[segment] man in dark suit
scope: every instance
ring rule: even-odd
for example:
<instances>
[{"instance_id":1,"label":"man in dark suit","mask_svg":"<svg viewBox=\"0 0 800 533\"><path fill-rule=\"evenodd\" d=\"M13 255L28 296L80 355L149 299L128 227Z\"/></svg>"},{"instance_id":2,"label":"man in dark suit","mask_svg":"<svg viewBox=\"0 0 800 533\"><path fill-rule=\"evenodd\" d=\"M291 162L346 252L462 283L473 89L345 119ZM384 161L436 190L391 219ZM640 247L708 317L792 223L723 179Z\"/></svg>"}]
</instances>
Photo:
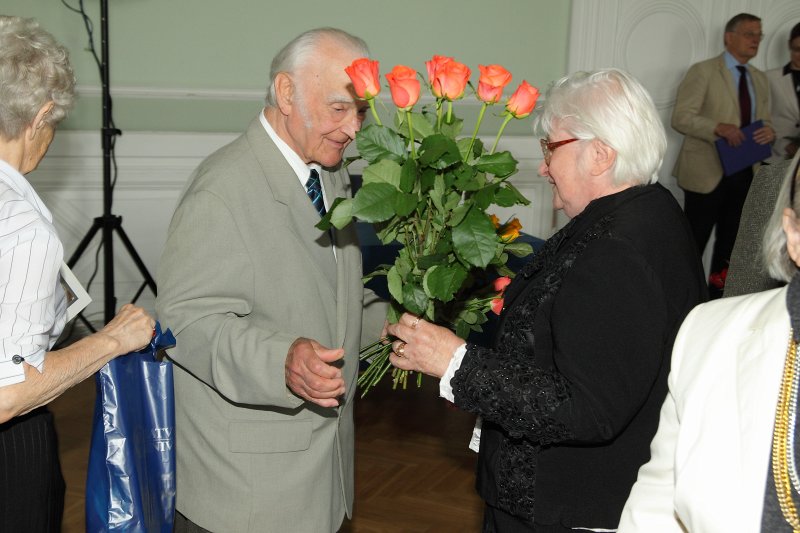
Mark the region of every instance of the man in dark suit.
<instances>
[{"instance_id":1,"label":"man in dark suit","mask_svg":"<svg viewBox=\"0 0 800 533\"><path fill-rule=\"evenodd\" d=\"M757 120L763 120L764 126L755 131L754 140L762 144L774 142L775 134L770 121L769 90L765 74L747 63L756 55L763 36L760 17L744 13L733 17L726 25L724 35L725 51L719 56L692 65L679 86L675 107L672 116L672 128L685 135L673 173L685 194L684 210L689 221L700 253L704 251L712 230L716 224L715 241L711 265L712 279L722 280L728 265L739 224L742 207L753 177L753 168L748 168L725 177L714 142L723 137L730 146L739 146L745 138L741 128ZM711 297L721 296L722 286L718 283L711 287Z\"/></svg>"},{"instance_id":2,"label":"man in dark suit","mask_svg":"<svg viewBox=\"0 0 800 533\"><path fill-rule=\"evenodd\" d=\"M385 307L375 302L371 313L364 312L376 299L362 286L360 254L354 226L328 233L314 227L335 197L349 195L349 180L341 164L343 152L362 125L366 103L357 101L345 69L354 59L368 55L364 41L340 30L326 28L306 32L291 42L273 58L266 109L255 118L243 135L207 158L189 179L172 220L159 270L158 315L176 333L177 345L169 354L175 363L177 478L176 531L253 532L335 532L352 509L354 444L353 405L361 337L376 339L385 319Z\"/></svg>"}]
</instances>

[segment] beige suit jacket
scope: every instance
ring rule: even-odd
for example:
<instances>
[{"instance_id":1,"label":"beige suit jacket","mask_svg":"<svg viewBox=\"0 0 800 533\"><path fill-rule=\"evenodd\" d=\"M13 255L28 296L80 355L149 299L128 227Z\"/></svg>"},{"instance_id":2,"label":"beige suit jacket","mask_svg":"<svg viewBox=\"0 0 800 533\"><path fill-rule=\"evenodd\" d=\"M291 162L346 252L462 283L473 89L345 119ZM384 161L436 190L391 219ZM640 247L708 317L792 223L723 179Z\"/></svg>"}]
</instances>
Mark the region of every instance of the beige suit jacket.
<instances>
[{"instance_id":1,"label":"beige suit jacket","mask_svg":"<svg viewBox=\"0 0 800 533\"><path fill-rule=\"evenodd\" d=\"M724 56L720 56L692 65L679 86L675 105L672 116L672 127L685 136L673 172L678 179L679 186L686 190L699 193L711 193L723 178L723 169L714 142L718 138L713 131L719 123L740 124L738 93L734 85L733 77L725 65ZM764 121L764 125L771 125L768 83L765 74L751 65L747 68L751 76L755 93L755 119Z\"/></svg>"},{"instance_id":2,"label":"beige suit jacket","mask_svg":"<svg viewBox=\"0 0 800 533\"><path fill-rule=\"evenodd\" d=\"M787 158L785 148L789 141L784 137L800 135L800 111L791 73L784 75L784 67L767 71L766 75L769 82L771 94L771 112L776 134L776 140L773 146L773 156L772 161L776 162Z\"/></svg>"},{"instance_id":3,"label":"beige suit jacket","mask_svg":"<svg viewBox=\"0 0 800 533\"><path fill-rule=\"evenodd\" d=\"M374 340L379 335L386 308L372 302L372 294L362 288L360 251L353 225L335 233L336 259L332 252L329 234L314 227L320 218L289 165L256 118L244 134L206 159L190 178L175 211L158 271L158 319L176 334L177 346L168 353L175 363L177 486L177 509L200 526L215 532L335 532L352 506L354 444L353 401L362 333ZM312 338L329 347L345 347L344 371L347 389L346 402L338 409L325 409L303 401L286 388L284 365L289 346L298 337ZM348 195L349 183L345 171L321 173L328 199ZM365 305L378 308L366 313Z\"/></svg>"},{"instance_id":4,"label":"beige suit jacket","mask_svg":"<svg viewBox=\"0 0 800 533\"><path fill-rule=\"evenodd\" d=\"M789 317L786 308L786 287L755 294L717 300L696 307L684 321L674 345L668 395L662 408L658 430L651 444L651 460L641 467L622 515L618 533L730 533L759 533L770 457L773 424L790 329Z\"/></svg>"}]
</instances>

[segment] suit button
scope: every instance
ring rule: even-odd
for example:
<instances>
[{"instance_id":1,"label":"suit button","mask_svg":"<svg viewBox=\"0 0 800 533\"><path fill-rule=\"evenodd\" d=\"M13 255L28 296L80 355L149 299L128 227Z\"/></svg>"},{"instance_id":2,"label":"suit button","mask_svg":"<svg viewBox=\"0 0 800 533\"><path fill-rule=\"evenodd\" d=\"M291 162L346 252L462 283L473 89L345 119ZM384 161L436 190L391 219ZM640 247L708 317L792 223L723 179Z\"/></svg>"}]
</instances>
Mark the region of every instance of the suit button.
<instances>
[{"instance_id":1,"label":"suit button","mask_svg":"<svg viewBox=\"0 0 800 533\"><path fill-rule=\"evenodd\" d=\"M24 360L24 358L19 355L14 355L12 358L12 362L15 364L21 364Z\"/></svg>"}]
</instances>

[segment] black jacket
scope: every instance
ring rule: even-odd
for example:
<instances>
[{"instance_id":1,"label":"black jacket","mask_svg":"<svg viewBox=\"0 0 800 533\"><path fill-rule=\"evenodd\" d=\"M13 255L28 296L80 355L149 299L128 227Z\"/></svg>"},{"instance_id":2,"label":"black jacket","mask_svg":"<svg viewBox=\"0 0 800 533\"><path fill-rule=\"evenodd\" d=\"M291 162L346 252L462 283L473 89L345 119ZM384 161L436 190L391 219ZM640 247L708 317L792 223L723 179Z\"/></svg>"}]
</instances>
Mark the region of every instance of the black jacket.
<instances>
[{"instance_id":1,"label":"black jacket","mask_svg":"<svg viewBox=\"0 0 800 533\"><path fill-rule=\"evenodd\" d=\"M471 345L452 382L457 406L484 417L476 488L488 504L536 524L565 527L616 528L625 501L641 465L649 460L649 444L657 429L660 407L666 395L671 348L680 325L687 313L707 296L701 261L682 211L670 193L660 185L637 186L596 200L549 240L507 288L505 304L493 349Z\"/></svg>"}]
</instances>

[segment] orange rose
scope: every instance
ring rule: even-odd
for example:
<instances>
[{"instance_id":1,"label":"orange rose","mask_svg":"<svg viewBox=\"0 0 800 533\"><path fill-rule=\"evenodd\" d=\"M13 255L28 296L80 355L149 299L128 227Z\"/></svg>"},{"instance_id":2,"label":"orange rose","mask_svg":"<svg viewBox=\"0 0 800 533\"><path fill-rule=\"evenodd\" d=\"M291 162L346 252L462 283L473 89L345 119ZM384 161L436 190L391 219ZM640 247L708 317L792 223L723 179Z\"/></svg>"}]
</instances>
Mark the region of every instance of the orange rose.
<instances>
[{"instance_id":1,"label":"orange rose","mask_svg":"<svg viewBox=\"0 0 800 533\"><path fill-rule=\"evenodd\" d=\"M390 73L386 74L393 101L397 107L403 110L410 110L417 102L420 95L420 82L414 69L401 65L396 65Z\"/></svg>"},{"instance_id":2,"label":"orange rose","mask_svg":"<svg viewBox=\"0 0 800 533\"><path fill-rule=\"evenodd\" d=\"M365 99L372 99L380 92L379 73L379 62L365 58L360 58L353 61L351 65L345 69L353 84L355 92L358 98Z\"/></svg>"},{"instance_id":3,"label":"orange rose","mask_svg":"<svg viewBox=\"0 0 800 533\"><path fill-rule=\"evenodd\" d=\"M496 215L492 214L491 213L490 218L495 228L499 228L500 227L500 223L498 218Z\"/></svg>"},{"instance_id":4,"label":"orange rose","mask_svg":"<svg viewBox=\"0 0 800 533\"><path fill-rule=\"evenodd\" d=\"M493 287L496 292L502 293L505 289L511 282L511 278L507 276L503 276L496 279L493 283Z\"/></svg>"},{"instance_id":5,"label":"orange rose","mask_svg":"<svg viewBox=\"0 0 800 533\"><path fill-rule=\"evenodd\" d=\"M496 103L502 96L504 87L512 80L512 74L503 67L499 65L491 65L487 66L479 65L480 75L477 93L480 100L488 104Z\"/></svg>"},{"instance_id":6,"label":"orange rose","mask_svg":"<svg viewBox=\"0 0 800 533\"><path fill-rule=\"evenodd\" d=\"M500 315L503 309L504 303L504 299L502 298L496 298L491 301L491 309L495 314Z\"/></svg>"},{"instance_id":7,"label":"orange rose","mask_svg":"<svg viewBox=\"0 0 800 533\"><path fill-rule=\"evenodd\" d=\"M453 61L453 57L434 55L432 59L426 62L426 65L428 77L428 82L432 87L436 71L442 66L448 62Z\"/></svg>"},{"instance_id":8,"label":"orange rose","mask_svg":"<svg viewBox=\"0 0 800 533\"><path fill-rule=\"evenodd\" d=\"M538 89L530 85L527 81L523 81L508 101L506 105L506 109L510 114L516 118L523 118L529 115L534 108L540 93Z\"/></svg>"},{"instance_id":9,"label":"orange rose","mask_svg":"<svg viewBox=\"0 0 800 533\"><path fill-rule=\"evenodd\" d=\"M432 85L432 93L438 98L444 98L451 101L460 98L463 94L472 72L466 65L452 60L446 62L437 66L431 81Z\"/></svg>"},{"instance_id":10,"label":"orange rose","mask_svg":"<svg viewBox=\"0 0 800 533\"><path fill-rule=\"evenodd\" d=\"M522 226L518 219L514 218L513 220L504 225L500 229L500 235L501 239L505 242L511 242L519 237Z\"/></svg>"}]
</instances>

